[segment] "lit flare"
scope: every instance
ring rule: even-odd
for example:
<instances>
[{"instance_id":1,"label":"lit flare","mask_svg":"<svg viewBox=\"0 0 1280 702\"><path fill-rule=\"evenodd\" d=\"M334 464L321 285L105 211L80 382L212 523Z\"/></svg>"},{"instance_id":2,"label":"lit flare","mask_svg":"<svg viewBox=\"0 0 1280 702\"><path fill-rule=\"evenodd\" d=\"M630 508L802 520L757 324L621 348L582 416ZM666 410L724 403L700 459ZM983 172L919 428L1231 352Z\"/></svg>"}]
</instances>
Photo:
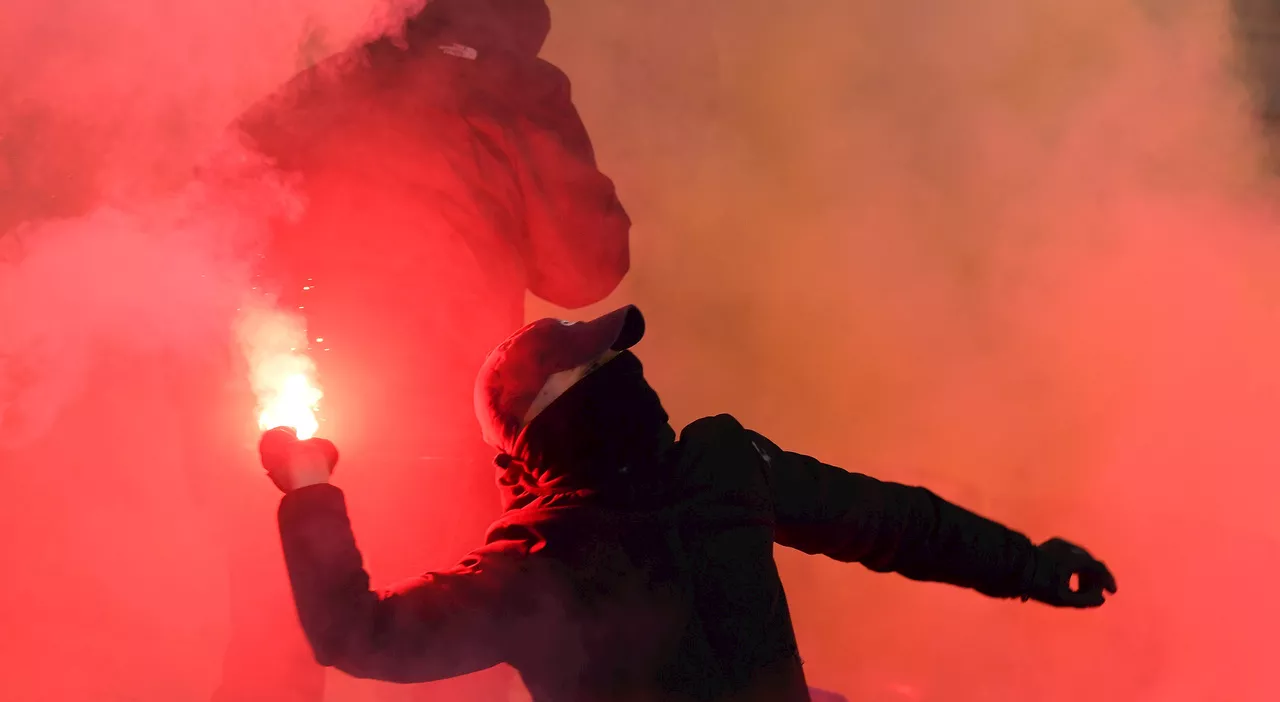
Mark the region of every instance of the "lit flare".
<instances>
[{"instance_id":1,"label":"lit flare","mask_svg":"<svg viewBox=\"0 0 1280 702\"><path fill-rule=\"evenodd\" d=\"M315 435L319 427L316 415L317 407L323 393L311 383L305 373L294 373L283 377L273 392L268 392L263 400L258 422L260 429L264 431L278 427L289 427L295 430L299 439L308 439Z\"/></svg>"}]
</instances>

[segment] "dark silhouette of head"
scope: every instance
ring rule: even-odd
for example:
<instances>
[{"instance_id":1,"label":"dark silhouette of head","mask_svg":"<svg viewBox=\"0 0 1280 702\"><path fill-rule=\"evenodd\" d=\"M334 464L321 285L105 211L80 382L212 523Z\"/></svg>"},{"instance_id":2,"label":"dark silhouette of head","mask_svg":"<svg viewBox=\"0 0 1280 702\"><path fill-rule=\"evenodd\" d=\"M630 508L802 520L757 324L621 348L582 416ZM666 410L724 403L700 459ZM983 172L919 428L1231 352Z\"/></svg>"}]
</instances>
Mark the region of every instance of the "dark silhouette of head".
<instances>
[{"instance_id":1,"label":"dark silhouette of head","mask_svg":"<svg viewBox=\"0 0 1280 702\"><path fill-rule=\"evenodd\" d=\"M490 353L477 378L475 394L476 411L486 440L500 452L498 463L503 470L520 472L520 480L533 489L603 489L644 472L673 440L667 417L657 393L646 382L640 360L628 350L644 336L644 320L637 308L629 306L585 323L542 318L516 332Z\"/></svg>"},{"instance_id":2,"label":"dark silhouette of head","mask_svg":"<svg viewBox=\"0 0 1280 702\"><path fill-rule=\"evenodd\" d=\"M533 419L597 366L638 344L644 333L644 319L637 307L627 306L590 321L576 322L547 318L529 324L512 334L489 354L477 376L474 399L476 412L486 442L501 452L513 453L521 433Z\"/></svg>"}]
</instances>

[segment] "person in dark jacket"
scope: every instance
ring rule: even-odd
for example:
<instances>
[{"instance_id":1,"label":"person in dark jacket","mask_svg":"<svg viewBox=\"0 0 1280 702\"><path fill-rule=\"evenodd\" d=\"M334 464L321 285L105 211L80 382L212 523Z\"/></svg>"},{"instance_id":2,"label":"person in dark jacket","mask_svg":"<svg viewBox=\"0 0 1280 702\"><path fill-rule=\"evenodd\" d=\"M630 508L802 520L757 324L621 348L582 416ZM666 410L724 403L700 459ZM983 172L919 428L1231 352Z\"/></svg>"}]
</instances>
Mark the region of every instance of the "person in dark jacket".
<instances>
[{"instance_id":1,"label":"person in dark jacket","mask_svg":"<svg viewBox=\"0 0 1280 702\"><path fill-rule=\"evenodd\" d=\"M1117 588L1107 567L1080 548L1058 538L1036 546L1026 536L941 499L924 488L884 482L789 452L725 414L698 420L676 435L632 348L642 337L645 323L637 308L627 307L584 324L544 319L522 328L489 354L476 383L476 406L485 439L500 452L495 462L506 513L489 528L485 544L450 569L430 572L386 590L372 590L348 519L342 490L328 483L338 454L326 440L297 441L286 429L266 432L260 445L264 466L285 495L278 510L279 528L299 618L319 662L357 676L404 682L446 678L505 663L517 668L535 702L714 700L797 702L810 700L782 584L772 555L775 544L920 580L954 584L997 598L1033 599L1059 607L1097 607Z\"/></svg>"},{"instance_id":2,"label":"person in dark jacket","mask_svg":"<svg viewBox=\"0 0 1280 702\"><path fill-rule=\"evenodd\" d=\"M600 171L565 74L538 56L551 24L544 0L432 0L396 34L353 48L306 70L238 121L242 141L268 157L297 184L304 206L297 221L281 222L261 264L260 288L277 293L283 307L303 314L324 398L319 408L326 434L341 444L351 470L352 510L362 519L366 554L384 569L412 573L425 559L446 565L476 541L501 510L483 469L458 470L463 462L486 467L492 457L474 432L471 392L475 369L491 347L522 322L527 292L562 307L576 308L607 297L629 270L629 221L610 179ZM262 583L281 581L277 547L261 543L261 526L242 523L234 552L232 638L217 702L318 702L323 696L323 671L312 661L291 617L274 619L272 600L288 601L287 588L271 593ZM484 690L381 691L382 698L505 700L508 681L496 680ZM256 505L236 510L251 516Z\"/></svg>"}]
</instances>

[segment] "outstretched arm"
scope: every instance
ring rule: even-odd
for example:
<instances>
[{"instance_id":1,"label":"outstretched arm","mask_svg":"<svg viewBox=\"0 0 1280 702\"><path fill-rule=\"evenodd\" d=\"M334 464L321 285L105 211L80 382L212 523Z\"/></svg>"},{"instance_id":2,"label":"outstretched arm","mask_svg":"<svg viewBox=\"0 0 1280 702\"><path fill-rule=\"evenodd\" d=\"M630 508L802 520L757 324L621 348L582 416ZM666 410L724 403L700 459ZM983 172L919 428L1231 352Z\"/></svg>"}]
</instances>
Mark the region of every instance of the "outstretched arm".
<instances>
[{"instance_id":1,"label":"outstretched arm","mask_svg":"<svg viewBox=\"0 0 1280 702\"><path fill-rule=\"evenodd\" d=\"M545 89L521 120L521 128L516 131L514 159L524 200L527 233L525 257L529 273L529 288L535 295L563 307L576 308L595 303L610 294L629 270L629 218L618 198L613 182L598 169L590 138L572 102L569 80L560 70L548 63L538 62L536 76Z\"/></svg>"},{"instance_id":2,"label":"outstretched arm","mask_svg":"<svg viewBox=\"0 0 1280 702\"><path fill-rule=\"evenodd\" d=\"M1103 603L1102 590L1114 591L1114 581L1105 567L1082 550L1066 551L1050 544L1066 544L1057 539L1038 549L1025 535L946 501L926 489L882 481L828 465L808 456L784 451L759 434L752 433L752 439L765 465L773 493L777 543L813 554L822 554L843 562L858 562L877 572L896 572L914 580L941 582L969 588L990 596L1033 598L1060 606L1095 606ZM1074 592L1067 584L1073 573L1080 576L1080 589Z\"/></svg>"}]
</instances>

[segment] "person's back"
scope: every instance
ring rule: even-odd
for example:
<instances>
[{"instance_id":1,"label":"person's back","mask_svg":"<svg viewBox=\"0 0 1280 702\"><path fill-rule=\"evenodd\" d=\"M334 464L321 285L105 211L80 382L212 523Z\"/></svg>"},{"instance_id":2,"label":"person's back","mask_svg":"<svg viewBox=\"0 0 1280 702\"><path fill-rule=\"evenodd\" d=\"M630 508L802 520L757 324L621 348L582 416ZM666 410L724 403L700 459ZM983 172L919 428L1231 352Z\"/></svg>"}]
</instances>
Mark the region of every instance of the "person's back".
<instances>
[{"instance_id":1,"label":"person's back","mask_svg":"<svg viewBox=\"0 0 1280 702\"><path fill-rule=\"evenodd\" d=\"M489 542L521 555L543 598L555 596L536 605L548 619L532 630L544 640L519 650L513 661L536 701L757 699L784 702L808 699L786 599L773 556L775 528L770 487L746 431L729 416L696 421L642 474L608 492L549 492L515 504L490 530Z\"/></svg>"}]
</instances>

